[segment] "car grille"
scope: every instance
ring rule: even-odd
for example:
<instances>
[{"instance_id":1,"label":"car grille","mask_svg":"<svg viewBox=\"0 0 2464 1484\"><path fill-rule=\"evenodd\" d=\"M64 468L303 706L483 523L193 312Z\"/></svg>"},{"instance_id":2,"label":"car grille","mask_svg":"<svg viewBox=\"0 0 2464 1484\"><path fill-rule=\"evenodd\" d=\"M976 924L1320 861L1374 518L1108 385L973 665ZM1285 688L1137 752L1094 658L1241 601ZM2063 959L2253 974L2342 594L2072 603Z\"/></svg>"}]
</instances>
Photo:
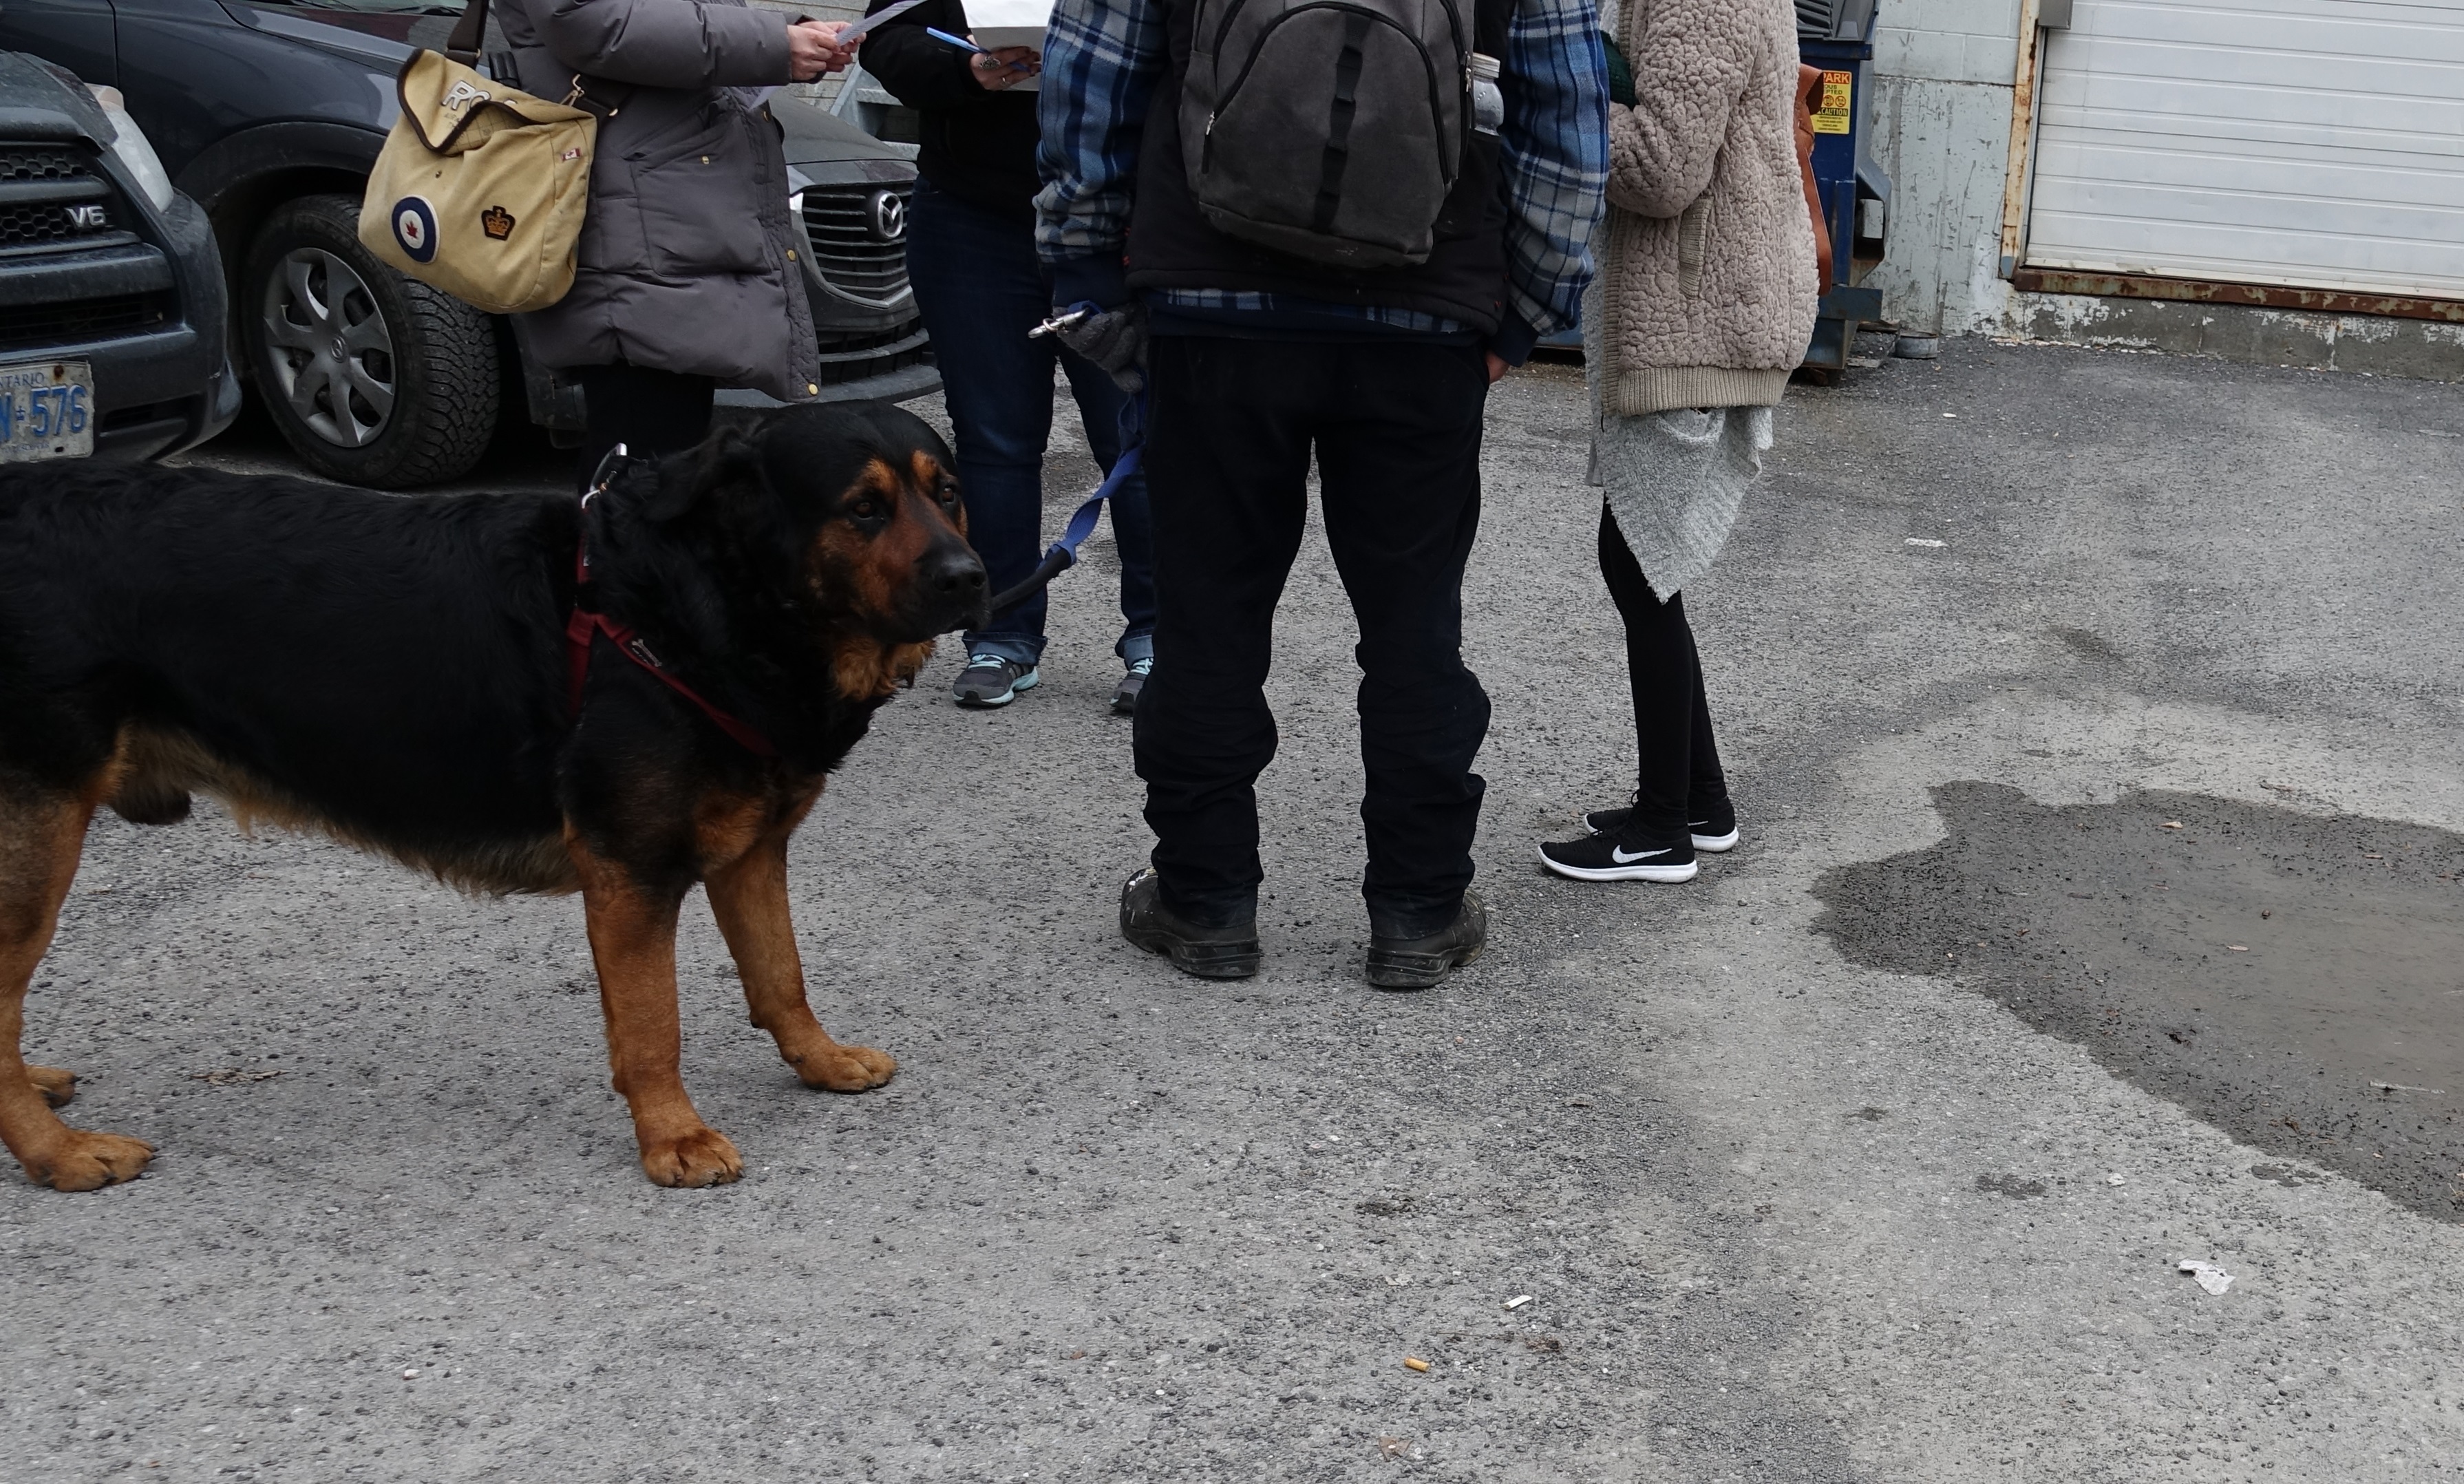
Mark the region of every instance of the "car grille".
<instances>
[{"instance_id":1,"label":"car grille","mask_svg":"<svg viewBox=\"0 0 2464 1484\"><path fill-rule=\"evenodd\" d=\"M820 355L817 380L824 385L837 385L886 374L932 362L932 351L928 337L914 321L890 330L833 335L825 333L819 337Z\"/></svg>"},{"instance_id":2,"label":"car grille","mask_svg":"<svg viewBox=\"0 0 2464 1484\"><path fill-rule=\"evenodd\" d=\"M68 251L131 240L126 214L108 183L77 152L56 146L33 144L0 144L0 256Z\"/></svg>"},{"instance_id":3,"label":"car grille","mask_svg":"<svg viewBox=\"0 0 2464 1484\"><path fill-rule=\"evenodd\" d=\"M83 162L75 152L58 147L0 145L0 182L60 180L89 177L90 173Z\"/></svg>"},{"instance_id":4,"label":"car grille","mask_svg":"<svg viewBox=\"0 0 2464 1484\"><path fill-rule=\"evenodd\" d=\"M164 295L135 294L41 304L0 307L0 349L8 351L63 345L155 328L168 321Z\"/></svg>"},{"instance_id":5,"label":"car grille","mask_svg":"<svg viewBox=\"0 0 2464 1484\"><path fill-rule=\"evenodd\" d=\"M111 223L111 207L100 201L68 202L0 202L0 250L92 244L99 237L118 238L121 231ZM71 218L69 205L101 207L100 222L83 225Z\"/></svg>"},{"instance_id":6,"label":"car grille","mask_svg":"<svg viewBox=\"0 0 2464 1484\"><path fill-rule=\"evenodd\" d=\"M904 342L917 337L918 331L914 323L911 321L888 329L835 333L824 331L817 335L818 348L825 357L852 355L898 346Z\"/></svg>"},{"instance_id":7,"label":"car grille","mask_svg":"<svg viewBox=\"0 0 2464 1484\"><path fill-rule=\"evenodd\" d=\"M803 224L818 273L832 289L862 303L886 307L903 300L910 293L905 256L905 217L912 186L869 184L807 187L803 193ZM876 209L876 196L895 204ZM885 217L895 233L882 232Z\"/></svg>"}]
</instances>

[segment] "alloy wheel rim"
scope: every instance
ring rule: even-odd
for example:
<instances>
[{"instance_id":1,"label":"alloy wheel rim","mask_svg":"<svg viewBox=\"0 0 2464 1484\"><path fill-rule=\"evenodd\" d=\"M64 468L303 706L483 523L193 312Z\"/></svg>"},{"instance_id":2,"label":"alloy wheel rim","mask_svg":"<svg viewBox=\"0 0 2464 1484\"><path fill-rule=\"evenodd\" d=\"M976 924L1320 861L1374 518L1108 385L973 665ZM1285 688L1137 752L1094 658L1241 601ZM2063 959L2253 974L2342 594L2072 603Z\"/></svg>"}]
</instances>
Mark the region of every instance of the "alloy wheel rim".
<instances>
[{"instance_id":1,"label":"alloy wheel rim","mask_svg":"<svg viewBox=\"0 0 2464 1484\"><path fill-rule=\"evenodd\" d=\"M261 318L277 388L296 417L322 440L341 448L361 449L380 437L389 423L395 398L396 355L389 330L368 284L343 258L322 249L302 246L284 255L265 288Z\"/></svg>"}]
</instances>

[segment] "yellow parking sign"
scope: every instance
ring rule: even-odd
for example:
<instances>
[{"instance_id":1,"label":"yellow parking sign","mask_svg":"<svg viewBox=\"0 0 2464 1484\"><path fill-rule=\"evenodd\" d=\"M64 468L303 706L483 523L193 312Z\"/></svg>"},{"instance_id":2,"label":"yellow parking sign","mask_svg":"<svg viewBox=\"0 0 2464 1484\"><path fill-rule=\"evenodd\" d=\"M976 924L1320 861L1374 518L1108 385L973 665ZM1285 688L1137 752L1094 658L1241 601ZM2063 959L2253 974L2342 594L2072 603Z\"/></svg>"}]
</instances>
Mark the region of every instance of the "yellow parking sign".
<instances>
[{"instance_id":1,"label":"yellow parking sign","mask_svg":"<svg viewBox=\"0 0 2464 1484\"><path fill-rule=\"evenodd\" d=\"M1851 107L1853 93L1853 73L1845 71L1825 71L1822 75L1820 108L1813 115L1813 128L1816 133L1846 134L1851 132Z\"/></svg>"}]
</instances>

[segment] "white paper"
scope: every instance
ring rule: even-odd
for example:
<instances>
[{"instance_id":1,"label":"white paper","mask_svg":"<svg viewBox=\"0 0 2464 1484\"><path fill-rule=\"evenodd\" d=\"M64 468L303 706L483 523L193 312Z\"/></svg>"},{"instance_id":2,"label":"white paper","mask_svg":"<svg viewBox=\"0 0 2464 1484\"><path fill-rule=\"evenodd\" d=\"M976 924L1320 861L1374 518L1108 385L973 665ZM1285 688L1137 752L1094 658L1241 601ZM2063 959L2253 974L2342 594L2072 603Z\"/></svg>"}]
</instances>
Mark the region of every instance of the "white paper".
<instances>
[{"instance_id":1,"label":"white paper","mask_svg":"<svg viewBox=\"0 0 2464 1484\"><path fill-rule=\"evenodd\" d=\"M924 0L900 0L900 3L886 8L852 24L839 35L839 43L843 45L861 36L873 28L921 5Z\"/></svg>"},{"instance_id":2,"label":"white paper","mask_svg":"<svg viewBox=\"0 0 2464 1484\"><path fill-rule=\"evenodd\" d=\"M2200 1287L2210 1295L2224 1295L2233 1280L2233 1275L2210 1263L2192 1260L2183 1260L2178 1263L2178 1271L2191 1275Z\"/></svg>"},{"instance_id":3,"label":"white paper","mask_svg":"<svg viewBox=\"0 0 2464 1484\"><path fill-rule=\"evenodd\" d=\"M978 44L991 50L1023 45L1041 52L1053 7L1053 0L968 0L965 9L971 33Z\"/></svg>"}]
</instances>

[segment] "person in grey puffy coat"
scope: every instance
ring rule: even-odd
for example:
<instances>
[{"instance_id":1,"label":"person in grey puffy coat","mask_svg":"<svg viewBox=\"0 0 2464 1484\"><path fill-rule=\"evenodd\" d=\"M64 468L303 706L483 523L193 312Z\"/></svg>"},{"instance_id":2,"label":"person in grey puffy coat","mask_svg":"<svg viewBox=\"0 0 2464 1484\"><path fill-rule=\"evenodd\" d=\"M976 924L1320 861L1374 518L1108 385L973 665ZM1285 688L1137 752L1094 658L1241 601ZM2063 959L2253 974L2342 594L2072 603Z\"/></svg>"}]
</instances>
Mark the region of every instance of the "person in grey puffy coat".
<instances>
[{"instance_id":1,"label":"person in grey puffy coat","mask_svg":"<svg viewBox=\"0 0 2464 1484\"><path fill-rule=\"evenodd\" d=\"M791 18L735 0L519 0L496 8L524 91L553 100L573 100L600 116L575 285L561 301L529 317L534 345L545 365L579 372L590 422L579 464L584 481L617 441L637 454L689 448L706 433L717 387L751 388L791 403L818 394L818 347L798 265L781 134L764 101L775 87L844 68L849 56L834 44L844 25Z\"/></svg>"}]
</instances>

